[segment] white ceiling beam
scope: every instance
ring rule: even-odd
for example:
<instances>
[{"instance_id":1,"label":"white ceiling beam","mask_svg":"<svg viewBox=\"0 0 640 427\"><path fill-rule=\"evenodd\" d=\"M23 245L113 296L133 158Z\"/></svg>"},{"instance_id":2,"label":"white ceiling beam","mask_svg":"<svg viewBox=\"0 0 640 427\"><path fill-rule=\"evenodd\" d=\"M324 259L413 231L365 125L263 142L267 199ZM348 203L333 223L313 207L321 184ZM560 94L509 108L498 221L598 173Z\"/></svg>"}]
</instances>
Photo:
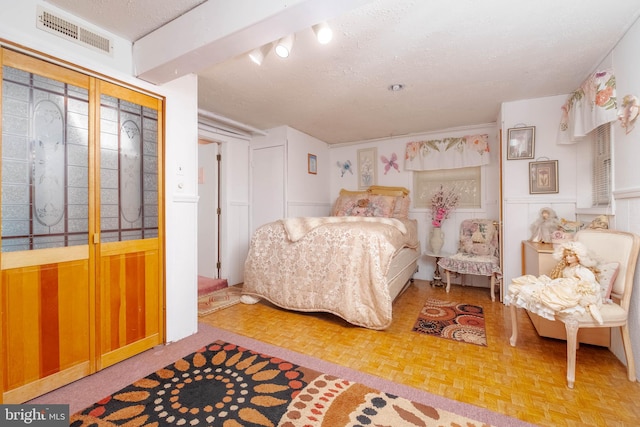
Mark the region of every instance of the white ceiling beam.
<instances>
[{"instance_id":1,"label":"white ceiling beam","mask_svg":"<svg viewBox=\"0 0 640 427\"><path fill-rule=\"evenodd\" d=\"M196 73L201 70L278 39L288 34L294 33L368 3L373 0L233 0L210 0L206 2L135 42L133 48L134 73L141 79L157 84L162 84L190 73Z\"/></svg>"}]
</instances>

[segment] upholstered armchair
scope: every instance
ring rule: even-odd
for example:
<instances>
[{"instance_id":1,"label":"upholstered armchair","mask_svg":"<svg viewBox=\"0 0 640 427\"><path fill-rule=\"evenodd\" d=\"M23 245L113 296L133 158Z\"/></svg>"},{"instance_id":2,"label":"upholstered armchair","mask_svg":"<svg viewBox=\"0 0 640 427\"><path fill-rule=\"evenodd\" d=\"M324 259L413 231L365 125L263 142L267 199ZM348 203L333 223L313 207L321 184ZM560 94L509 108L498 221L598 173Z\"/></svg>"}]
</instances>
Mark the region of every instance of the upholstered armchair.
<instances>
[{"instance_id":1,"label":"upholstered armchair","mask_svg":"<svg viewBox=\"0 0 640 427\"><path fill-rule=\"evenodd\" d=\"M575 240L582 243L600 263L596 266L600 272L599 282L601 286L606 285L608 296L604 294L605 301L599 309L603 324L598 323L588 312L562 315L555 314L556 321L563 322L565 326L567 339L567 383L569 388L573 388L575 381L575 369L578 331L582 328L610 328L619 327L627 365L628 380L636 381L635 367L628 324L628 314L636 267L640 250L640 237L634 234L615 230L596 230L586 229L578 231L575 236ZM516 345L518 335L516 303L510 302L510 307L512 326L512 335L509 342L512 346ZM616 264L618 270L608 279L614 283L604 283L605 265Z\"/></svg>"},{"instance_id":2,"label":"upholstered armchair","mask_svg":"<svg viewBox=\"0 0 640 427\"><path fill-rule=\"evenodd\" d=\"M460 227L459 246L457 253L448 257L442 257L437 264L446 271L446 292L450 291L450 272L466 275L480 275L490 277L491 300L495 302L495 285L501 281L501 272L499 246L499 232L496 221L488 219L467 219L462 222Z\"/></svg>"}]
</instances>

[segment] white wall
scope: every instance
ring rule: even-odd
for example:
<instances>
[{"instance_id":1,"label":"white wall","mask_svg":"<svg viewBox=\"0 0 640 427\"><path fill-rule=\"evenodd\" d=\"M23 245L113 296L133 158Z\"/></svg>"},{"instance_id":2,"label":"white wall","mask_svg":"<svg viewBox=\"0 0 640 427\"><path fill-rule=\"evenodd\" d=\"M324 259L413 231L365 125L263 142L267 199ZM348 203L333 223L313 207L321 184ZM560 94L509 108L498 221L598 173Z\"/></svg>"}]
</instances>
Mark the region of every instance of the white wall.
<instances>
[{"instance_id":1,"label":"white wall","mask_svg":"<svg viewBox=\"0 0 640 427\"><path fill-rule=\"evenodd\" d=\"M503 146L507 147L508 129L516 127L522 124L535 127L534 159L506 160L506 148L503 154L503 277L506 291L512 278L522 275L521 254L521 241L530 238L530 226L537 218L541 207L552 207L559 216L572 221L576 219L577 183L586 179L578 177L577 162L577 154L582 151L590 152L590 145L586 142L573 145L560 145L556 144L561 114L561 108L567 99L567 95L556 96L502 103L502 124ZM559 192L555 194L529 194L529 163L534 160L558 160L558 172ZM590 170L581 170L590 176Z\"/></svg>"},{"instance_id":2,"label":"white wall","mask_svg":"<svg viewBox=\"0 0 640 427\"><path fill-rule=\"evenodd\" d=\"M614 138L613 155L614 173L613 182L615 205L615 224L617 229L640 234L640 151L638 143L640 136L640 122L637 122L634 130L627 134L620 125L614 125ZM628 94L640 96L640 59L638 55L638 48L640 44L640 23L636 22L627 33L611 54L613 66L616 75L617 93L619 106L623 97ZM629 316L630 332L636 367L640 366L640 279L639 268L636 272ZM612 350L621 360L625 361L623 349L618 333L613 333L612 338Z\"/></svg>"},{"instance_id":3,"label":"white wall","mask_svg":"<svg viewBox=\"0 0 640 427\"><path fill-rule=\"evenodd\" d=\"M330 172L329 149L326 143L297 130L292 128L287 128L287 169L288 173L287 186L287 216L293 217L304 216L325 216L329 214L331 206L329 193L328 178ZM308 154L315 154L317 158L317 174L308 173Z\"/></svg>"},{"instance_id":4,"label":"white wall","mask_svg":"<svg viewBox=\"0 0 640 427\"><path fill-rule=\"evenodd\" d=\"M166 267L166 341L174 341L197 332L197 267L196 263L197 177L197 80L196 75L189 75L162 86L154 86L132 76L131 46L129 42L100 29L95 30L114 39L115 48L113 56L102 54L36 28L36 6L40 4L61 15L66 15L47 2L33 0L23 0L19 2L3 2L0 18L0 38L42 54L48 55L141 89L164 96L166 100L165 153L165 180L166 257L168 261ZM94 29L90 24L72 16L73 21ZM177 176L178 166L183 167L184 175ZM183 184L182 189L178 189L179 182Z\"/></svg>"},{"instance_id":5,"label":"white wall","mask_svg":"<svg viewBox=\"0 0 640 427\"><path fill-rule=\"evenodd\" d=\"M413 190L413 172L404 170L405 147L408 142L429 139L440 139L446 137L459 137L475 134L489 134L490 164L483 167L482 209L456 209L444 223L442 228L445 235L445 244L442 251L453 252L457 251L459 227L463 219L476 218L484 218L499 219L499 149L496 124L446 130L421 134L330 146L329 172L330 186L330 200L335 201L341 189L358 190L357 167L357 152L361 149L377 147L377 185L400 186ZM429 248L427 237L430 231L430 210L422 208L414 208L412 203L409 216L418 221L418 229L422 249ZM413 277L431 280L434 270L434 259L422 255L419 261L419 272ZM385 174L384 165L380 159L383 155L389 159L394 152L397 156L400 172L392 168ZM348 172L342 175L338 163L343 163L350 159L354 174ZM466 282L471 285L488 286L488 280L478 277Z\"/></svg>"},{"instance_id":6,"label":"white wall","mask_svg":"<svg viewBox=\"0 0 640 427\"><path fill-rule=\"evenodd\" d=\"M329 149L326 143L288 126L281 126L268 130L265 136L254 137L251 142L252 215L251 226L252 232L262 224L284 217L317 216L329 216L331 204L327 182L329 173ZM308 170L308 154L317 155L317 174L310 174ZM284 170L273 171L274 164L282 164Z\"/></svg>"},{"instance_id":7,"label":"white wall","mask_svg":"<svg viewBox=\"0 0 640 427\"><path fill-rule=\"evenodd\" d=\"M506 235L509 243L504 252L509 255L504 265L506 284L512 278L520 274L520 260L519 241L529 237L528 225L536 218L538 208L546 204L554 208L560 216L569 218L586 205L581 187L590 179L590 161L589 147L583 143L567 146L560 146L555 144L560 117L560 108L566 100L566 95L553 97L504 103L502 107L502 129L505 136L508 128L520 122L536 126L536 157L543 156L559 160L560 193L556 195L530 196L525 192L527 161L504 161L503 180L505 189L504 204ZM611 222L612 228L640 234L640 153L637 145L640 127L627 134L619 124L615 123L613 139L613 175L614 215ZM636 53L640 44L640 23L635 23L610 54L594 70L612 67L616 76L618 107L626 94L640 96L640 59ZM640 276L637 269L629 314L630 333L636 366L640 366ZM626 362L618 330L613 330L611 349L621 361Z\"/></svg>"}]
</instances>

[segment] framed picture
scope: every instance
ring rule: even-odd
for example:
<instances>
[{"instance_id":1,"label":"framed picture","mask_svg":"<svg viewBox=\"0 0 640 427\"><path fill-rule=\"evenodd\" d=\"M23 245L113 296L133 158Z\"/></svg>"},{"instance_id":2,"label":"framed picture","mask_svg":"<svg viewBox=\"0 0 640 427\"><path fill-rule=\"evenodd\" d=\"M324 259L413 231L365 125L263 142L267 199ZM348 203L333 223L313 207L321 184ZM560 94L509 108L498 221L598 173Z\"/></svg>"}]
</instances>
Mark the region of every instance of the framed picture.
<instances>
[{"instance_id":1,"label":"framed picture","mask_svg":"<svg viewBox=\"0 0 640 427\"><path fill-rule=\"evenodd\" d=\"M317 174L317 156L309 153L308 156L308 173L311 174Z\"/></svg>"},{"instance_id":2,"label":"framed picture","mask_svg":"<svg viewBox=\"0 0 640 427\"><path fill-rule=\"evenodd\" d=\"M359 149L357 159L358 163L358 167L357 171L358 175L358 189L362 190L377 184L377 148Z\"/></svg>"},{"instance_id":3,"label":"framed picture","mask_svg":"<svg viewBox=\"0 0 640 427\"><path fill-rule=\"evenodd\" d=\"M507 156L507 160L530 159L534 158L535 134L535 126L527 127L512 128L508 129Z\"/></svg>"},{"instance_id":4,"label":"framed picture","mask_svg":"<svg viewBox=\"0 0 640 427\"><path fill-rule=\"evenodd\" d=\"M542 161L530 162L529 165L530 173L529 171L530 181L529 190L530 194L559 193L558 176L558 160L548 160L546 161Z\"/></svg>"}]
</instances>

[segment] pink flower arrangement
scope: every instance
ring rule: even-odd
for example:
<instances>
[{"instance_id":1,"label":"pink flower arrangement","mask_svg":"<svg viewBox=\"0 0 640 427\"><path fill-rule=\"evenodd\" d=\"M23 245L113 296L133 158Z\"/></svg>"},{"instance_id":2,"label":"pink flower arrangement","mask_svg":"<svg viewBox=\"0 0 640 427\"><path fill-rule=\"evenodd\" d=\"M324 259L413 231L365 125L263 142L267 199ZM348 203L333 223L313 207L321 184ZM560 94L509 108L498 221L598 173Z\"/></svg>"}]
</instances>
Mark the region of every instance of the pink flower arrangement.
<instances>
[{"instance_id":1,"label":"pink flower arrangement","mask_svg":"<svg viewBox=\"0 0 640 427\"><path fill-rule=\"evenodd\" d=\"M432 226L436 228L440 228L443 220L448 218L450 213L455 209L459 201L459 196L454 191L449 189L445 190L442 184L439 189L434 194L431 199L431 204Z\"/></svg>"}]
</instances>

